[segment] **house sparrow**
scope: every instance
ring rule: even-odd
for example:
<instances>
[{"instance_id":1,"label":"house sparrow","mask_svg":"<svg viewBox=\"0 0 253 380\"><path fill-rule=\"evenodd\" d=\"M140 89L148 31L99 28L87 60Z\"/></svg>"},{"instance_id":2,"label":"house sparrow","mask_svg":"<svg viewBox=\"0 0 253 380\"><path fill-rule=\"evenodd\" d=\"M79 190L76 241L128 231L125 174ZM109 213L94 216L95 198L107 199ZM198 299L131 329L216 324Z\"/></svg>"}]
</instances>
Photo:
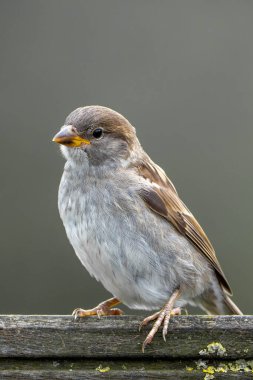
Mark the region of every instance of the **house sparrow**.
<instances>
[{"instance_id":1,"label":"house sparrow","mask_svg":"<svg viewBox=\"0 0 253 380\"><path fill-rule=\"evenodd\" d=\"M86 268L114 297L89 310L76 309L73 313L76 318L93 315L120 315L123 311L113 307L122 302L131 309L160 310L143 320L142 325L146 325L150 321L155 321L143 344L143 350L152 340L159 327L163 325L163 337L165 341L170 315L180 314L180 308L187 304L199 306L208 314L242 314L230 298L231 290L218 261L211 243L197 221L181 200L173 184L162 169L153 162L141 146L134 128L127 119L120 114L108 108L100 106L79 107L67 117L65 124L52 140L62 145L61 149L66 161L59 189L58 205L61 218L65 227L68 238L81 262Z\"/></svg>"}]
</instances>

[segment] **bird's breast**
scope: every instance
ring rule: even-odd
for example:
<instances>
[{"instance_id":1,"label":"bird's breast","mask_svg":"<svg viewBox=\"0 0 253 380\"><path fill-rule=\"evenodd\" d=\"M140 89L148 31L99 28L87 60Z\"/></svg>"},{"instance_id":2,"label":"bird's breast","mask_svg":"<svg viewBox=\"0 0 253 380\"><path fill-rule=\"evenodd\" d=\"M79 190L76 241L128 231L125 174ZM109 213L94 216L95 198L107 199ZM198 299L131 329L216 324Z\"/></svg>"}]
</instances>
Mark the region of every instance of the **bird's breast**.
<instances>
[{"instance_id":1,"label":"bird's breast","mask_svg":"<svg viewBox=\"0 0 253 380\"><path fill-rule=\"evenodd\" d=\"M108 291L132 308L156 308L161 306L166 300L171 290L178 286L179 281L185 281L190 289L190 281L195 282L196 269L193 264L192 257L196 250L193 246L166 221L155 214L146 207L138 197L138 193L126 179L111 178L107 179L72 177L64 173L60 184L58 201L60 214L68 237L77 255L90 274L100 281ZM199 282L201 288L203 283Z\"/></svg>"},{"instance_id":2,"label":"bird's breast","mask_svg":"<svg viewBox=\"0 0 253 380\"><path fill-rule=\"evenodd\" d=\"M60 214L69 240L82 263L93 277L101 281L106 288L112 292L112 288L117 287L121 276L121 281L124 277L132 277L127 274L126 268L129 261L128 254L131 250L132 243L134 239L130 234L135 234L132 221L133 215L131 208L136 207L132 198L131 192L125 194L119 189L119 185L113 181L101 180L94 178L88 178L78 182L67 175L63 175L59 190L59 197L58 201ZM127 238L129 246L126 251L125 242Z\"/></svg>"}]
</instances>

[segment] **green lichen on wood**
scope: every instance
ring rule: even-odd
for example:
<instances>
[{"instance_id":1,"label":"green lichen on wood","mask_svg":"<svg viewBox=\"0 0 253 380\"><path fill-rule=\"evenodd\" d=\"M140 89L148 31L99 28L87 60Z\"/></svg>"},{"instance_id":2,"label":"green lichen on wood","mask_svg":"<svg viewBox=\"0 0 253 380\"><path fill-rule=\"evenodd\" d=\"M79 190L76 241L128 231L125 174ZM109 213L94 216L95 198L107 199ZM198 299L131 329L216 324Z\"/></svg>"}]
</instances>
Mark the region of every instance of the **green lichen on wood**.
<instances>
[{"instance_id":1,"label":"green lichen on wood","mask_svg":"<svg viewBox=\"0 0 253 380\"><path fill-rule=\"evenodd\" d=\"M196 361L196 368L187 366L185 370L190 372L195 371L197 374L200 370L201 371L205 374L210 375L214 375L217 373L252 373L253 375L253 360L246 361L245 359L241 359L229 362L222 362L218 363L215 365L209 365L208 361L206 361L199 359L201 360ZM211 379L211 377L206 377L205 375L204 379Z\"/></svg>"},{"instance_id":2,"label":"green lichen on wood","mask_svg":"<svg viewBox=\"0 0 253 380\"><path fill-rule=\"evenodd\" d=\"M226 350L226 348L219 342L213 342L209 344L208 344L206 348L199 351L199 354L205 356L209 356L210 354L214 354L218 356L219 357L223 357L227 355Z\"/></svg>"},{"instance_id":3,"label":"green lichen on wood","mask_svg":"<svg viewBox=\"0 0 253 380\"><path fill-rule=\"evenodd\" d=\"M210 374L206 374L204 378L204 380L211 380L215 378L214 375Z\"/></svg>"},{"instance_id":4,"label":"green lichen on wood","mask_svg":"<svg viewBox=\"0 0 253 380\"><path fill-rule=\"evenodd\" d=\"M101 373L105 373L110 371L110 367L109 366L103 367L101 363L96 369L96 371L100 372Z\"/></svg>"}]
</instances>

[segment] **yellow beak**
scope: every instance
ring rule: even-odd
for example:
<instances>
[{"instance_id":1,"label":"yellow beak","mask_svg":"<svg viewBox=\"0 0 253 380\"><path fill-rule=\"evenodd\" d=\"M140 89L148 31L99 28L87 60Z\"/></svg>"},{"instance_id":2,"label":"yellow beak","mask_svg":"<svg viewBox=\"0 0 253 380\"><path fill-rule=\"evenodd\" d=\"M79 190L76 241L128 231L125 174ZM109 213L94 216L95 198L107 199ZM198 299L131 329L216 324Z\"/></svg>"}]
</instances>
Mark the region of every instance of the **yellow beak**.
<instances>
[{"instance_id":1,"label":"yellow beak","mask_svg":"<svg viewBox=\"0 0 253 380\"><path fill-rule=\"evenodd\" d=\"M84 144L90 144L90 140L85 139L78 135L76 130L73 126L69 125L65 126L56 134L52 140L54 142L65 145L71 147L79 147Z\"/></svg>"}]
</instances>

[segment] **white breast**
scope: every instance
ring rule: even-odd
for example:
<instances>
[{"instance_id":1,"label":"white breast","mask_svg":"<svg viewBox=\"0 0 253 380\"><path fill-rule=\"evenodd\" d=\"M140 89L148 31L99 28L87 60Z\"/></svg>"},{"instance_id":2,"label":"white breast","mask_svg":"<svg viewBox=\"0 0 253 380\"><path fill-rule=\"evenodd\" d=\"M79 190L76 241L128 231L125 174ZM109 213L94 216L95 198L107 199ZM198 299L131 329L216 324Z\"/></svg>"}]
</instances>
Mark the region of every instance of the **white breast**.
<instances>
[{"instance_id":1,"label":"white breast","mask_svg":"<svg viewBox=\"0 0 253 380\"><path fill-rule=\"evenodd\" d=\"M168 223L151 212L138 200L130 184L122 183L125 179L113 180L80 175L67 170L63 175L59 190L59 211L69 239L77 255L90 274L100 281L107 290L131 308L144 309L155 309L161 307L167 300L170 293L181 280L184 273L184 265L186 275L194 279L195 268L192 263L193 247ZM180 256L180 261L177 265L178 251L183 252ZM202 281L198 281L202 292L203 288Z\"/></svg>"},{"instance_id":2,"label":"white breast","mask_svg":"<svg viewBox=\"0 0 253 380\"><path fill-rule=\"evenodd\" d=\"M73 173L64 173L61 182L59 190L59 211L65 227L67 235L77 255L90 274L100 281L108 291L122 299L120 284L125 288L133 281L129 277L124 264L124 258L120 251L122 243L122 233L121 228L125 224L126 218L122 218L123 213L120 205L115 198L113 203L111 195L118 189L114 189L112 184L104 180L93 178L83 178L77 182L76 177L73 181ZM117 219L119 212L121 217Z\"/></svg>"}]
</instances>

